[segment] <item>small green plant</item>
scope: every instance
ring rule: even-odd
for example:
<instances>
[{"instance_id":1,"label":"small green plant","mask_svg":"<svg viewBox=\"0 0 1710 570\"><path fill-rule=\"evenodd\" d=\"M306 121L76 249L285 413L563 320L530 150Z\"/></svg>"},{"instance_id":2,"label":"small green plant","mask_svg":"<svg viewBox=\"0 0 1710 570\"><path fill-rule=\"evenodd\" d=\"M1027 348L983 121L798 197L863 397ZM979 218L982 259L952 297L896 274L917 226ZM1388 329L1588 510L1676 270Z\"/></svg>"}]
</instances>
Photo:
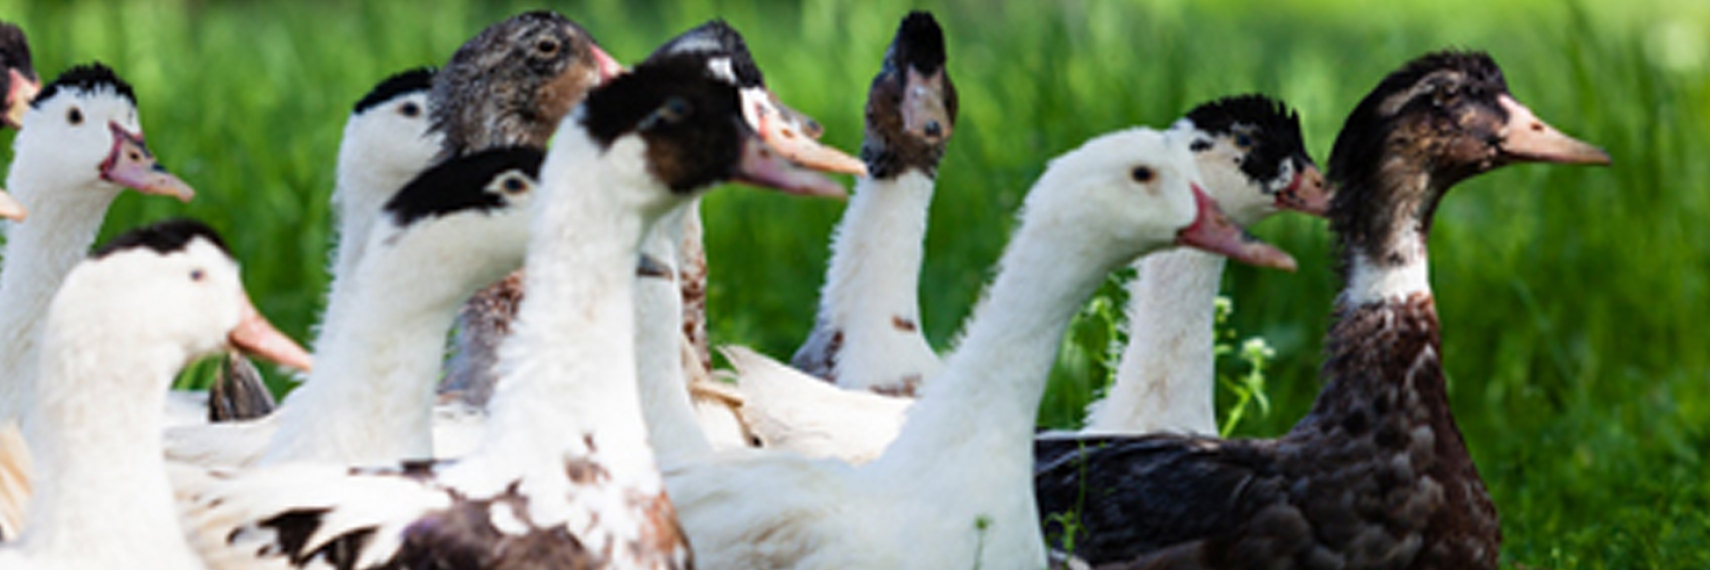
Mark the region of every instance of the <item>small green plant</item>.
<instances>
[{"instance_id":1,"label":"small green plant","mask_svg":"<svg viewBox=\"0 0 1710 570\"><path fill-rule=\"evenodd\" d=\"M1262 336L1252 336L1242 341L1238 349L1233 342L1237 334L1227 320L1233 313L1233 303L1228 297L1220 296L1216 300L1214 353L1221 363L1231 356L1245 365L1244 373L1234 375L1217 373L1218 385L1233 395L1234 401L1223 415L1224 419L1219 428L1219 436L1229 437L1251 409L1256 406L1260 417L1270 413L1270 400L1267 394L1265 370L1277 353Z\"/></svg>"}]
</instances>

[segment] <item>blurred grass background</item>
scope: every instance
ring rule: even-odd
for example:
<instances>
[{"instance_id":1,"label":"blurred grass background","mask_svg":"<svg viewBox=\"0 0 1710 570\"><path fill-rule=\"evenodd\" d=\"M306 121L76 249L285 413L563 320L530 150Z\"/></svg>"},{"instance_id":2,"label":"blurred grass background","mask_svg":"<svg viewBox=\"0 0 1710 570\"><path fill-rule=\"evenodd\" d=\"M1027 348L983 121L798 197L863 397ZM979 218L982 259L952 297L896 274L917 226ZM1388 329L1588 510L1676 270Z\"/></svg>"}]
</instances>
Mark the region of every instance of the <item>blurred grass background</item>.
<instances>
[{"instance_id":1,"label":"blurred grass background","mask_svg":"<svg viewBox=\"0 0 1710 570\"><path fill-rule=\"evenodd\" d=\"M1614 168L1515 166L1460 185L1436 218L1433 269L1456 414L1503 517L1506 564L1548 568L1710 568L1710 482L1704 475L1710 443L1710 186L1710 3L1694 0L1623 2L1432 0L1371 6L1356 0L975 1L833 0L802 2L731 0L525 3L129 0L0 1L0 17L24 25L45 81L74 63L104 60L136 86L149 143L164 163L200 191L193 205L127 194L115 204L102 237L169 215L193 215L221 228L245 264L245 278L259 307L289 332L306 339L325 288L332 170L342 124L351 104L381 77L408 67L441 63L466 37L512 13L538 7L557 9L583 24L620 60L636 61L669 36L717 15L744 31L775 92L826 125L828 143L857 149L865 90L899 18L910 7L932 8L945 25L962 110L932 213L922 296L924 326L936 344L947 345L1005 241L1014 208L1047 159L1100 132L1137 124L1164 126L1200 100L1252 90L1280 96L1302 111L1307 144L1322 163L1344 115L1385 73L1422 52L1450 46L1489 50L1503 66L1516 96L1560 129L1609 149ZM732 190L711 196L706 207L714 341L750 344L786 359L809 328L827 253L827 236L842 206ZM1242 435L1278 435L1305 411L1316 391L1318 351L1337 280L1331 271L1324 222L1282 216L1254 229L1303 261L1298 275L1231 267L1225 287L1237 307L1231 324L1245 335L1262 335L1279 351L1267 378L1273 411L1242 423ZM1104 339L1095 325L1074 335L1041 415L1046 425L1071 425L1097 384Z\"/></svg>"}]
</instances>

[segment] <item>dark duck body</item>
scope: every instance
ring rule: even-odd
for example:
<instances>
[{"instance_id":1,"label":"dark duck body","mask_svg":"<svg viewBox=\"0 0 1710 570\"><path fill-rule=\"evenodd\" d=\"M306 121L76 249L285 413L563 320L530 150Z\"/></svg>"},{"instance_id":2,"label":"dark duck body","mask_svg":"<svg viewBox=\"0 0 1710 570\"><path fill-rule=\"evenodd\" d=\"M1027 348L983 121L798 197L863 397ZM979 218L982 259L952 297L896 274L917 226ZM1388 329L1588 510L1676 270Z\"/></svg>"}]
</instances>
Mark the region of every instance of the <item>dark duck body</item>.
<instances>
[{"instance_id":1,"label":"dark duck body","mask_svg":"<svg viewBox=\"0 0 1710 570\"><path fill-rule=\"evenodd\" d=\"M1079 513L1073 555L1103 568L1248 568L1429 569L1496 568L1501 537L1498 515L1450 411L1440 359L1440 329L1428 280L1426 242L1435 207L1446 191L1459 181L1515 161L1607 164L1607 154L1553 130L1512 98L1498 66L1484 53L1444 52L1425 55L1385 78L1352 112L1337 140L1330 160L1330 178L1338 186L1330 214L1346 286L1337 301L1321 373L1326 383L1309 414L1283 437L1268 441L1158 435L1037 442L1036 492L1047 537L1063 534L1054 513Z\"/></svg>"}]
</instances>

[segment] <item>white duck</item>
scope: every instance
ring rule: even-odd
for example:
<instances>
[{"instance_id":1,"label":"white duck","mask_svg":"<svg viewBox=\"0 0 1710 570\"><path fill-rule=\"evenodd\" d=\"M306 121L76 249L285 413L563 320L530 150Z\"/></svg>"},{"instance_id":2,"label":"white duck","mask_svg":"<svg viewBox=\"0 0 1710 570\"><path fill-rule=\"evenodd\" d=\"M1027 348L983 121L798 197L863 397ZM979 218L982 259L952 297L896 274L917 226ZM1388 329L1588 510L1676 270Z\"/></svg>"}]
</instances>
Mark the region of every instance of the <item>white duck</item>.
<instances>
[{"instance_id":1,"label":"white duck","mask_svg":"<svg viewBox=\"0 0 1710 570\"><path fill-rule=\"evenodd\" d=\"M170 195L188 201L193 194L190 187L161 168L144 143L133 90L108 68L99 63L71 68L41 91L22 117L20 133L13 139L14 156L6 185L33 214L30 223L8 226L3 269L0 273L0 443L0 513L19 513L29 494L30 453L13 421L22 419L27 427L35 389L35 348L46 307L66 274L81 260L93 241L110 204L125 186L150 194ZM0 534L16 533L15 519L0 518Z\"/></svg>"},{"instance_id":2,"label":"white duck","mask_svg":"<svg viewBox=\"0 0 1710 570\"><path fill-rule=\"evenodd\" d=\"M198 222L174 221L134 231L118 238L69 272L43 319L39 351L42 382L33 404L42 484L28 511L29 530L0 554L0 567L11 569L201 568L179 525L161 456L159 434L164 396L178 371L193 359L231 345L267 357L300 350L256 312L242 289L237 267L216 235Z\"/></svg>"},{"instance_id":3,"label":"white duck","mask_svg":"<svg viewBox=\"0 0 1710 570\"><path fill-rule=\"evenodd\" d=\"M1143 254L1181 242L1233 253L1248 261L1292 268L1293 260L1268 245L1246 240L1196 188L1198 174L1186 148L1170 145L1158 131L1134 129L1101 136L1052 161L1025 201L1017 230L999 264L1001 270L971 319L964 340L939 376L928 383L897 440L876 461L860 467L778 451L731 450L704 461L665 467L667 487L703 568L1044 568L1047 560L1033 505L1031 471L1034 418L1059 341L1071 317L1107 274Z\"/></svg>"},{"instance_id":4,"label":"white duck","mask_svg":"<svg viewBox=\"0 0 1710 570\"><path fill-rule=\"evenodd\" d=\"M387 202L364 242L366 251L355 267L334 283L322 332L316 342L316 365L305 384L290 394L273 415L256 421L198 425L168 431L168 457L203 465L241 466L296 461L371 464L434 456L433 412L444 342L460 305L477 290L521 266L528 238L526 218L543 154L526 146L494 149L449 159L421 173Z\"/></svg>"},{"instance_id":5,"label":"white duck","mask_svg":"<svg viewBox=\"0 0 1710 570\"><path fill-rule=\"evenodd\" d=\"M426 167L441 145L439 134L430 130L428 99L433 73L432 68L418 68L391 75L357 101L346 122L339 150L332 201L338 222L331 274L336 288L338 280L354 274L373 224L381 218L381 209L385 202ZM174 391L169 400L168 427L207 423L211 416L209 392ZM241 371L219 379L237 389L265 389L253 368L236 368ZM329 307L325 314L339 312Z\"/></svg>"},{"instance_id":6,"label":"white duck","mask_svg":"<svg viewBox=\"0 0 1710 570\"><path fill-rule=\"evenodd\" d=\"M349 569L440 564L455 567L515 568L567 567L684 568L690 556L648 448L637 389L632 297L638 248L648 227L696 192L732 178L804 191L841 192L835 184L786 164L764 146L740 120L736 88L705 76L704 66L669 60L642 66L594 91L563 123L543 169L542 194L535 206L526 282L531 294L524 300L515 331L501 352L503 376L491 401L492 418L482 445L472 454L453 463L407 463L400 469L362 470L333 465L299 464L255 469L233 478L204 478L186 515L196 545L213 568L276 568L332 565Z\"/></svg>"},{"instance_id":7,"label":"white duck","mask_svg":"<svg viewBox=\"0 0 1710 570\"><path fill-rule=\"evenodd\" d=\"M1155 253L1136 262L1142 276L1130 284L1130 338L1108 400L1095 404L1089 429L1116 430L1171 429L1180 430L1213 429L1212 311L1225 258L1187 249ZM1173 144L1191 149L1209 194L1240 226L1259 221L1283 208L1321 214L1328 200L1319 171L1307 155L1299 133L1298 118L1279 103L1257 96L1242 96L1210 102L1194 109L1165 133ZM836 457L859 463L878 457L899 431L912 400L871 393L836 390L750 350L730 347L725 352L739 372L745 424L766 446L794 450L814 457ZM860 351L856 336L845 341L845 351Z\"/></svg>"}]
</instances>

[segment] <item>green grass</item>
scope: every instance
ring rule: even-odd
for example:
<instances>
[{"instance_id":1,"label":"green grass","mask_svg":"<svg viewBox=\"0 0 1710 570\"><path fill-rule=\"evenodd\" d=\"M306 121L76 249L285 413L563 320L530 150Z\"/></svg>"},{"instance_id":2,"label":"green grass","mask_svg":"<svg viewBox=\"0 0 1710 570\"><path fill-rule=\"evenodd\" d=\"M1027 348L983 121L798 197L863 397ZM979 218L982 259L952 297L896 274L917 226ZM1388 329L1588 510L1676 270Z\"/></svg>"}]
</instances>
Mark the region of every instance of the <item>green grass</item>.
<instances>
[{"instance_id":1,"label":"green grass","mask_svg":"<svg viewBox=\"0 0 1710 570\"><path fill-rule=\"evenodd\" d=\"M1710 146L1710 5L1694 0L1629 3L1450 0L1377 8L1353 0L1060 2L948 0L928 4L947 26L952 72L963 102L931 221L922 297L924 326L936 343L948 343L1003 245L1014 208L1047 159L1100 132L1135 124L1165 125L1198 100L1255 89L1283 97L1302 110L1308 145L1322 161L1346 111L1385 73L1419 53L1448 46L1489 49L1503 66L1515 94L1555 126L1609 149L1614 168L1516 166L1463 184L1444 204L1433 235L1434 271L1454 408L1505 521L1505 561L1544 568L1700 568L1710 566L1710 480L1704 476L1710 431ZM245 278L261 310L304 339L323 295L333 160L347 107L381 76L407 67L440 62L479 28L530 5L513 2L469 4L160 1L0 2L0 16L26 26L45 77L90 58L109 62L136 85L149 143L162 160L201 192L190 206L130 194L115 205L104 235L169 215L194 215L223 229L245 264ZM829 143L857 148L865 89L899 16L917 1L839 0L806 3L688 0L681 2L552 4L590 29L619 59L635 61L675 32L720 14L745 32L775 91L825 124ZM733 190L711 196L706 207L714 337L787 356L806 333L839 205ZM1226 285L1237 309L1230 324L1243 335L1261 335L1279 352L1266 373L1270 414L1248 414L1238 433L1270 436L1288 428L1315 395L1317 354L1335 288L1323 222L1292 218L1270 221L1255 229L1302 260L1298 275L1234 268ZM1053 426L1072 422L1101 378L1098 360L1110 339L1086 318L1041 414Z\"/></svg>"}]
</instances>

